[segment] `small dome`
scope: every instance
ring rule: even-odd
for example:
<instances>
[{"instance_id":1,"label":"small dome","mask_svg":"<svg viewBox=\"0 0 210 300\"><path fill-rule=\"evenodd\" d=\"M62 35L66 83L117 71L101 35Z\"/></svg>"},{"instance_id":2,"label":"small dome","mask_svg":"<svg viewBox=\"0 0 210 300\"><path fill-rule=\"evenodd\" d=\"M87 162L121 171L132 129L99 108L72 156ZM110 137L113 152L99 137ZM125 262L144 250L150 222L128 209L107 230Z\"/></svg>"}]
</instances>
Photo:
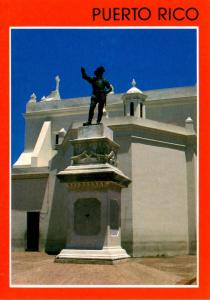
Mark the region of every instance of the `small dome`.
<instances>
[{"instance_id":1,"label":"small dome","mask_svg":"<svg viewBox=\"0 0 210 300\"><path fill-rule=\"evenodd\" d=\"M193 121L191 117L189 115L185 121L185 123L193 123Z\"/></svg>"},{"instance_id":2,"label":"small dome","mask_svg":"<svg viewBox=\"0 0 210 300\"><path fill-rule=\"evenodd\" d=\"M131 88L125 93L129 94L134 93L138 93L143 94L143 92L139 89L136 87L136 82L134 78L131 83L132 84L132 88Z\"/></svg>"}]
</instances>

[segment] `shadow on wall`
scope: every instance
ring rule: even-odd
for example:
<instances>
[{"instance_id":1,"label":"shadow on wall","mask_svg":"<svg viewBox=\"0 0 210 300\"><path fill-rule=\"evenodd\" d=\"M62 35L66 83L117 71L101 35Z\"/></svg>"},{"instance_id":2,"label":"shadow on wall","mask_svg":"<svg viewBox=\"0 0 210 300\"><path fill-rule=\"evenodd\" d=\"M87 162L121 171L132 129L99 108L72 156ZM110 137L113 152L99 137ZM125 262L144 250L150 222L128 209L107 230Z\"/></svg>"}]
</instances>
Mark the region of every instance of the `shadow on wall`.
<instances>
[{"instance_id":1,"label":"shadow on wall","mask_svg":"<svg viewBox=\"0 0 210 300\"><path fill-rule=\"evenodd\" d=\"M61 169L66 167L65 162L65 157L69 155L69 159L71 156L71 152L66 154L62 151L58 151L57 155L52 159L51 164L52 176L54 176L54 189L52 192L52 198L50 207L48 231L47 232L45 248L46 253L51 254L56 254L60 252L60 250L64 248L66 244L66 240L68 224L68 211L69 193L65 185L61 184L56 175ZM59 165L59 170L57 169ZM69 161L70 163L70 158Z\"/></svg>"}]
</instances>

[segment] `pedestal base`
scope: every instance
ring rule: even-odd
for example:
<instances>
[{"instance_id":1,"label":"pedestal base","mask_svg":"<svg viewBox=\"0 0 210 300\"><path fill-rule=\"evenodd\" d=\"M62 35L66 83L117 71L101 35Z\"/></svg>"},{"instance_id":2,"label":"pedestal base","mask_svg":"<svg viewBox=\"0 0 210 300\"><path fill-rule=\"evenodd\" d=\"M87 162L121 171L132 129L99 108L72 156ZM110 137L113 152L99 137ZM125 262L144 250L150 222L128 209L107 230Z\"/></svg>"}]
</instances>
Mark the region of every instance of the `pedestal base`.
<instances>
[{"instance_id":1,"label":"pedestal base","mask_svg":"<svg viewBox=\"0 0 210 300\"><path fill-rule=\"evenodd\" d=\"M112 264L123 261L129 258L130 257L126 252L125 250L120 247L105 247L101 250L86 250L80 249L63 249L60 253L60 254L56 256L55 261L55 262L60 263L85 263L106 264Z\"/></svg>"}]
</instances>

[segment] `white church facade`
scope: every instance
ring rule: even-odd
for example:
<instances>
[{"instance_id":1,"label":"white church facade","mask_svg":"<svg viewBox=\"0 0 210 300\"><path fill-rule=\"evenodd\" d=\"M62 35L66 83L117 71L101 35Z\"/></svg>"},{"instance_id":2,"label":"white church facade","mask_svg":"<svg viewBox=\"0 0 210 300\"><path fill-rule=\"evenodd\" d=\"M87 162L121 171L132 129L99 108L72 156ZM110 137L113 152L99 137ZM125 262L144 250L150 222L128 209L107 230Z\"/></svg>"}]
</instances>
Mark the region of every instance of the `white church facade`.
<instances>
[{"instance_id":1,"label":"white church facade","mask_svg":"<svg viewBox=\"0 0 210 300\"><path fill-rule=\"evenodd\" d=\"M119 146L117 161L118 168L132 181L128 188L123 189L121 199L121 234L122 246L132 257L195 254L196 250L197 198L197 138L196 134L197 122L197 93L196 86L190 87L183 87L144 91L139 90L133 79L132 86L127 92L120 94L110 93L107 98L107 104L102 121L105 125L113 131L113 139ZM72 152L71 140L75 139L78 129L87 118L89 106L90 97L67 99L61 99L59 92L59 77L56 77L56 90L38 102L34 93L28 101L24 115L25 121L25 149L13 166L12 171L12 249L18 251L44 251L48 253L59 253L65 246L69 220L68 207L71 200L68 189L59 181L57 174L71 164Z\"/></svg>"}]
</instances>

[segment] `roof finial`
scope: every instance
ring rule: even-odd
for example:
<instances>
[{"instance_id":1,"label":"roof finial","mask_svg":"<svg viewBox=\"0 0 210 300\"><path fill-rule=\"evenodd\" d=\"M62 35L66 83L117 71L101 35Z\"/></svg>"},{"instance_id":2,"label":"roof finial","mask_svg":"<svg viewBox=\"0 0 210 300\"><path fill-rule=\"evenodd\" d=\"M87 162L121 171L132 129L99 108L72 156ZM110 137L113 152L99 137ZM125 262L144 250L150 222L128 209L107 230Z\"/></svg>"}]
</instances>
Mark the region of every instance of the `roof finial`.
<instances>
[{"instance_id":1,"label":"roof finial","mask_svg":"<svg viewBox=\"0 0 210 300\"><path fill-rule=\"evenodd\" d=\"M30 97L29 102L33 102L34 104L36 101L36 96L34 92Z\"/></svg>"},{"instance_id":2,"label":"roof finial","mask_svg":"<svg viewBox=\"0 0 210 300\"><path fill-rule=\"evenodd\" d=\"M59 88L60 78L58 74L55 78L56 82L56 91L59 91Z\"/></svg>"},{"instance_id":3,"label":"roof finial","mask_svg":"<svg viewBox=\"0 0 210 300\"><path fill-rule=\"evenodd\" d=\"M194 130L194 126L193 121L191 117L192 116L188 116L186 120L185 121L185 126L186 130L192 133L196 132Z\"/></svg>"},{"instance_id":4,"label":"roof finial","mask_svg":"<svg viewBox=\"0 0 210 300\"><path fill-rule=\"evenodd\" d=\"M58 74L55 78L56 84L56 89L52 91L51 92L47 97L43 96L41 100L44 101L59 100L61 100L59 90L59 88L60 78Z\"/></svg>"},{"instance_id":5,"label":"roof finial","mask_svg":"<svg viewBox=\"0 0 210 300\"><path fill-rule=\"evenodd\" d=\"M133 87L136 87L136 82L134 78L133 79L131 83Z\"/></svg>"},{"instance_id":6,"label":"roof finial","mask_svg":"<svg viewBox=\"0 0 210 300\"><path fill-rule=\"evenodd\" d=\"M143 92L139 89L137 88L136 84L137 84L135 79L133 78L132 82L131 83L132 87L125 93L129 94L133 93L137 94L141 93L139 94L143 94Z\"/></svg>"}]
</instances>

